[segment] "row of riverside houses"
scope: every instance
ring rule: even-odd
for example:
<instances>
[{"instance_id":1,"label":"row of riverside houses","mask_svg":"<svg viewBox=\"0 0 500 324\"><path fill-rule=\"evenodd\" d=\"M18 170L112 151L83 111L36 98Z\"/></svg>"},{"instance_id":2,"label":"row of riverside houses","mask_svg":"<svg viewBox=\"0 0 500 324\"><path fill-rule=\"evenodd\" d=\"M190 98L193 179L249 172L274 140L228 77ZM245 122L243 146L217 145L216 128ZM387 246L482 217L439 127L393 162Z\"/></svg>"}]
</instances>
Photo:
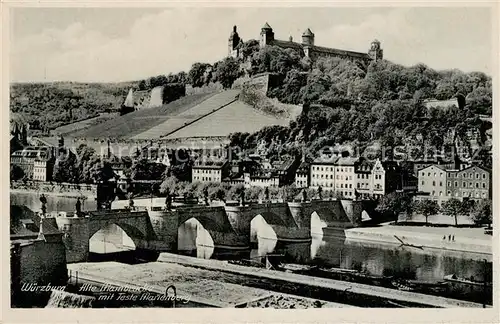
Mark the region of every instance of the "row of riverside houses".
<instances>
[{"instance_id":1,"label":"row of riverside houses","mask_svg":"<svg viewBox=\"0 0 500 324\"><path fill-rule=\"evenodd\" d=\"M356 158L337 154L317 159L310 163L289 157L285 157L273 162L255 154L238 161L223 160L216 162L207 162L199 161L192 166L192 181L209 182L225 182L233 184L241 184L246 187L255 186L260 187L294 185L298 188L307 188L327 190L331 190L346 198L377 199L389 193L396 191L402 191L410 194L418 200L427 199L435 200L441 203L453 197L460 200L464 198L476 200L491 198L491 171L477 165L469 165L461 163L444 163L438 160L434 161L413 161L413 171L408 171L402 168L397 162L379 159L372 161L362 158Z\"/></svg>"}]
</instances>

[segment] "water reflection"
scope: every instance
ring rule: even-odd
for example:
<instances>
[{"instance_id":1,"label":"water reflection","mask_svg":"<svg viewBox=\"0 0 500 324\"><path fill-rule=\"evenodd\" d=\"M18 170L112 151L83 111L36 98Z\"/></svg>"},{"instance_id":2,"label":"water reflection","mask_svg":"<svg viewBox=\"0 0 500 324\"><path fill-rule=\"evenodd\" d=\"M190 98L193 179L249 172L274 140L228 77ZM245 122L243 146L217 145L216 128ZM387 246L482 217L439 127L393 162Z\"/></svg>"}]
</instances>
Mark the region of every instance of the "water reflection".
<instances>
[{"instance_id":1,"label":"water reflection","mask_svg":"<svg viewBox=\"0 0 500 324\"><path fill-rule=\"evenodd\" d=\"M50 195L46 195L47 203L47 212L56 211L74 212L77 198L63 197ZM11 205L16 205L25 206L29 208L33 211L40 211L41 207L40 198L40 194L28 193L11 193L10 196ZM97 205L95 199L87 199L82 201L82 210L96 210Z\"/></svg>"}]
</instances>

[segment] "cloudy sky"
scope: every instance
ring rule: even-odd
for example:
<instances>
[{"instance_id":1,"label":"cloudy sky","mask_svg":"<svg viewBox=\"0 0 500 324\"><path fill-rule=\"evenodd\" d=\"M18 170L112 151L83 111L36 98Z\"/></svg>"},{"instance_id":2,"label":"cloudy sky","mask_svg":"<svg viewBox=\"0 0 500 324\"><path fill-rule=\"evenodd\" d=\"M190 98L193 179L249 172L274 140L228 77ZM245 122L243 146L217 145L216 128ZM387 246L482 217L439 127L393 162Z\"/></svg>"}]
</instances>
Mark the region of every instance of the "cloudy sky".
<instances>
[{"instance_id":1,"label":"cloudy sky","mask_svg":"<svg viewBox=\"0 0 500 324\"><path fill-rule=\"evenodd\" d=\"M281 8L202 8L64 8L19 8L11 9L10 77L11 81L93 81L108 82L134 80L156 75L188 70L193 62L205 62L212 63L227 55L227 40L233 25L237 25L240 36L245 40L258 39L260 30L266 21L273 27L276 38L287 40L290 35L299 42L302 31L309 27L316 34L316 45L366 52L372 40L376 38L381 41L385 59L405 65L411 65L421 62L435 69L459 68L465 71L482 71L491 75L493 71L492 52L492 14L489 8Z\"/></svg>"}]
</instances>

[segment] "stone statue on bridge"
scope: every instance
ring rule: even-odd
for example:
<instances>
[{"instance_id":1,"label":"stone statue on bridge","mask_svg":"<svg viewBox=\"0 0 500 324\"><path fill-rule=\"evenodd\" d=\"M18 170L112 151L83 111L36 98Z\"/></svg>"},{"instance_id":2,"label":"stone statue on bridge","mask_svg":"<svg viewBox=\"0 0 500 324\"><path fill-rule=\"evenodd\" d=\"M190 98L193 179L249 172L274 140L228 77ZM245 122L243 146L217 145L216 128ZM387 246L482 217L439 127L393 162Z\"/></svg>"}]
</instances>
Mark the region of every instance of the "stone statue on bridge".
<instances>
[{"instance_id":1,"label":"stone statue on bridge","mask_svg":"<svg viewBox=\"0 0 500 324\"><path fill-rule=\"evenodd\" d=\"M241 206L245 206L245 188L243 187L240 192L240 202Z\"/></svg>"},{"instance_id":2,"label":"stone statue on bridge","mask_svg":"<svg viewBox=\"0 0 500 324\"><path fill-rule=\"evenodd\" d=\"M76 216L79 217L80 217L82 213L81 206L81 202L79 197L78 196L75 206Z\"/></svg>"},{"instance_id":3,"label":"stone statue on bridge","mask_svg":"<svg viewBox=\"0 0 500 324\"><path fill-rule=\"evenodd\" d=\"M355 188L355 193L354 191L355 196L355 200L358 200L360 198L360 194Z\"/></svg>"},{"instance_id":4,"label":"stone statue on bridge","mask_svg":"<svg viewBox=\"0 0 500 324\"><path fill-rule=\"evenodd\" d=\"M47 205L46 207L47 201L47 200L44 194L42 193L39 199L40 199L40 201L42 205L41 207L42 215L45 216L47 211Z\"/></svg>"},{"instance_id":5,"label":"stone statue on bridge","mask_svg":"<svg viewBox=\"0 0 500 324\"><path fill-rule=\"evenodd\" d=\"M167 210L171 210L172 206L172 194L171 196L170 191L167 191L166 196L165 205L166 203L166 208Z\"/></svg>"},{"instance_id":6,"label":"stone statue on bridge","mask_svg":"<svg viewBox=\"0 0 500 324\"><path fill-rule=\"evenodd\" d=\"M318 196L321 201L322 199L322 194L323 190L322 186L319 186L318 189Z\"/></svg>"},{"instance_id":7,"label":"stone statue on bridge","mask_svg":"<svg viewBox=\"0 0 500 324\"><path fill-rule=\"evenodd\" d=\"M270 199L269 195L270 197L269 193L269 189L270 188L266 187L264 192L265 194L265 200L268 202L270 200L269 197Z\"/></svg>"},{"instance_id":8,"label":"stone statue on bridge","mask_svg":"<svg viewBox=\"0 0 500 324\"><path fill-rule=\"evenodd\" d=\"M130 210L134 210L134 201L131 196L129 199L129 206Z\"/></svg>"},{"instance_id":9,"label":"stone statue on bridge","mask_svg":"<svg viewBox=\"0 0 500 324\"><path fill-rule=\"evenodd\" d=\"M307 201L308 197L307 198L307 193L305 189L303 189L302 192L302 201L305 202Z\"/></svg>"},{"instance_id":10,"label":"stone statue on bridge","mask_svg":"<svg viewBox=\"0 0 500 324\"><path fill-rule=\"evenodd\" d=\"M209 190L205 187L203 191L204 201L206 206L209 206L209 200L208 195L209 197L208 191Z\"/></svg>"}]
</instances>

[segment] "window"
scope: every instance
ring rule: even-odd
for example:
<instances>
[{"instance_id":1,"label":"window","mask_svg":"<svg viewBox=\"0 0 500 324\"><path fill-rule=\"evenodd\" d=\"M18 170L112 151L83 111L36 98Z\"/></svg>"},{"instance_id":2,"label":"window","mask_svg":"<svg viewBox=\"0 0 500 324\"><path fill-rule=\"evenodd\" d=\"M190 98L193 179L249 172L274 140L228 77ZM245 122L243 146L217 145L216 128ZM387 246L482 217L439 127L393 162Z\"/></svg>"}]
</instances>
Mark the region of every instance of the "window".
<instances>
[{"instance_id":1,"label":"window","mask_svg":"<svg viewBox=\"0 0 500 324\"><path fill-rule=\"evenodd\" d=\"M440 181L439 186L442 186L442 181Z\"/></svg>"},{"instance_id":2,"label":"window","mask_svg":"<svg viewBox=\"0 0 500 324\"><path fill-rule=\"evenodd\" d=\"M330 175L330 179L333 179L333 175Z\"/></svg>"},{"instance_id":3,"label":"window","mask_svg":"<svg viewBox=\"0 0 500 324\"><path fill-rule=\"evenodd\" d=\"M448 181L448 186L451 186L451 181Z\"/></svg>"},{"instance_id":4,"label":"window","mask_svg":"<svg viewBox=\"0 0 500 324\"><path fill-rule=\"evenodd\" d=\"M484 198L486 197L486 193L484 191L482 194L483 199Z\"/></svg>"},{"instance_id":5,"label":"window","mask_svg":"<svg viewBox=\"0 0 500 324\"><path fill-rule=\"evenodd\" d=\"M483 189L486 188L486 185L483 181L482 186Z\"/></svg>"},{"instance_id":6,"label":"window","mask_svg":"<svg viewBox=\"0 0 500 324\"><path fill-rule=\"evenodd\" d=\"M433 180L432 185L435 186L436 184L435 180L434 182Z\"/></svg>"},{"instance_id":7,"label":"window","mask_svg":"<svg viewBox=\"0 0 500 324\"><path fill-rule=\"evenodd\" d=\"M479 188L479 184L477 181L475 184L476 189L477 188Z\"/></svg>"},{"instance_id":8,"label":"window","mask_svg":"<svg viewBox=\"0 0 500 324\"><path fill-rule=\"evenodd\" d=\"M486 174L483 174L482 177L484 179L486 179Z\"/></svg>"},{"instance_id":9,"label":"window","mask_svg":"<svg viewBox=\"0 0 500 324\"><path fill-rule=\"evenodd\" d=\"M455 187L458 187L458 181L455 181L454 184Z\"/></svg>"},{"instance_id":10,"label":"window","mask_svg":"<svg viewBox=\"0 0 500 324\"><path fill-rule=\"evenodd\" d=\"M450 196L451 196L451 191L447 191L447 195Z\"/></svg>"},{"instance_id":11,"label":"window","mask_svg":"<svg viewBox=\"0 0 500 324\"><path fill-rule=\"evenodd\" d=\"M422 185L425 185L425 181L422 180Z\"/></svg>"},{"instance_id":12,"label":"window","mask_svg":"<svg viewBox=\"0 0 500 324\"><path fill-rule=\"evenodd\" d=\"M476 179L479 179L479 174L476 174Z\"/></svg>"},{"instance_id":13,"label":"window","mask_svg":"<svg viewBox=\"0 0 500 324\"><path fill-rule=\"evenodd\" d=\"M349 188L352 188L352 184L349 184Z\"/></svg>"},{"instance_id":14,"label":"window","mask_svg":"<svg viewBox=\"0 0 500 324\"><path fill-rule=\"evenodd\" d=\"M432 195L435 196L435 191L432 191Z\"/></svg>"},{"instance_id":15,"label":"window","mask_svg":"<svg viewBox=\"0 0 500 324\"><path fill-rule=\"evenodd\" d=\"M340 188L343 188L343 184L340 184Z\"/></svg>"},{"instance_id":16,"label":"window","mask_svg":"<svg viewBox=\"0 0 500 324\"><path fill-rule=\"evenodd\" d=\"M465 189L466 185L466 182L463 182L463 186Z\"/></svg>"},{"instance_id":17,"label":"window","mask_svg":"<svg viewBox=\"0 0 500 324\"><path fill-rule=\"evenodd\" d=\"M439 196L442 196L442 191L440 191L439 194Z\"/></svg>"},{"instance_id":18,"label":"window","mask_svg":"<svg viewBox=\"0 0 500 324\"><path fill-rule=\"evenodd\" d=\"M471 181L469 184L470 189L471 188L473 187L473 183Z\"/></svg>"}]
</instances>

